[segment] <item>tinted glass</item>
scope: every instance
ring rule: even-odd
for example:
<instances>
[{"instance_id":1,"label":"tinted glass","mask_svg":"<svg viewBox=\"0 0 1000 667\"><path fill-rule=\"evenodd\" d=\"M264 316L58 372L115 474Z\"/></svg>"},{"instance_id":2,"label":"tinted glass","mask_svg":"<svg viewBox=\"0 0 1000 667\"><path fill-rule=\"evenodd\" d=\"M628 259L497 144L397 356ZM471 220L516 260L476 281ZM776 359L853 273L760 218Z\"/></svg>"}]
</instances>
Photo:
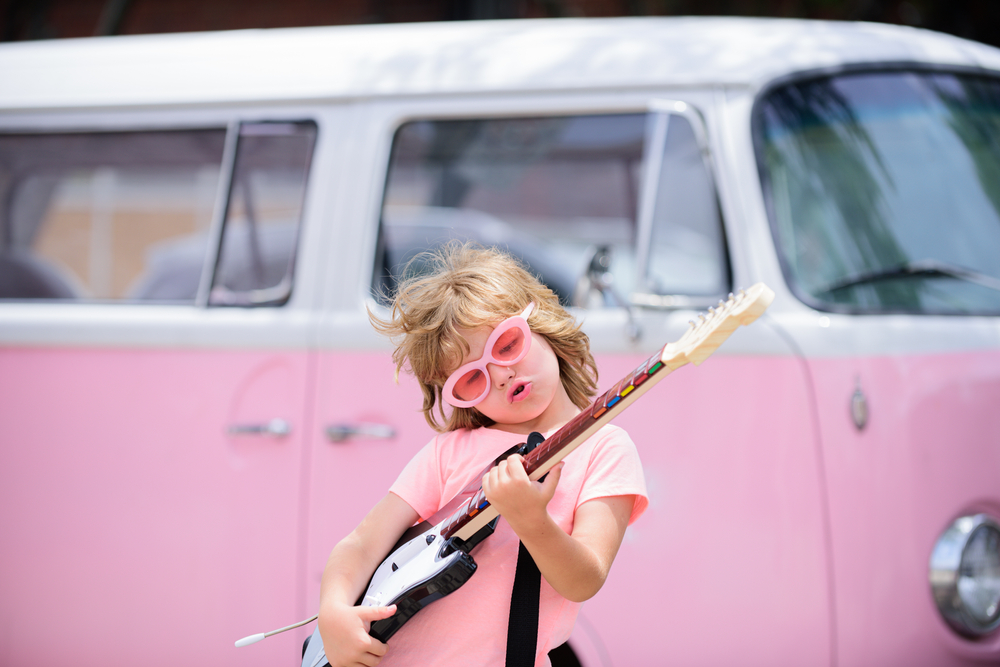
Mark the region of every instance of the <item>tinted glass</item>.
<instances>
[{"instance_id":1,"label":"tinted glass","mask_svg":"<svg viewBox=\"0 0 1000 667\"><path fill-rule=\"evenodd\" d=\"M208 234L217 192L225 130L0 135L0 299L193 302L205 261Z\"/></svg>"},{"instance_id":2,"label":"tinted glass","mask_svg":"<svg viewBox=\"0 0 1000 667\"><path fill-rule=\"evenodd\" d=\"M787 279L800 298L816 307L849 312L1000 313L1000 131L1000 83L994 79L954 74L906 72L882 72L846 75L804 81L773 90L759 102L754 119L757 154L770 219Z\"/></svg>"},{"instance_id":3,"label":"tinted glass","mask_svg":"<svg viewBox=\"0 0 1000 667\"><path fill-rule=\"evenodd\" d=\"M474 240L486 245L497 245L522 258L567 305L579 301L578 286L597 247L606 246L612 251L612 270L622 292L630 292L635 280L636 211L645 128L645 114L601 115L596 116L412 122L400 127L394 139L383 207L379 263L375 285L377 292L391 291L397 270L418 252L454 238Z\"/></svg>"},{"instance_id":4,"label":"tinted glass","mask_svg":"<svg viewBox=\"0 0 1000 667\"><path fill-rule=\"evenodd\" d=\"M290 297L298 234L310 165L316 136L316 126L313 122L291 123L245 123L241 125L221 247L210 302L216 305L260 305L284 303Z\"/></svg>"},{"instance_id":5,"label":"tinted glass","mask_svg":"<svg viewBox=\"0 0 1000 667\"><path fill-rule=\"evenodd\" d=\"M683 116L671 115L668 120L653 216L646 291L660 295L712 296L728 292L730 282L722 223L712 177L691 123Z\"/></svg>"},{"instance_id":6,"label":"tinted glass","mask_svg":"<svg viewBox=\"0 0 1000 667\"><path fill-rule=\"evenodd\" d=\"M637 237L639 195L650 142L651 125L646 114L432 121L412 122L401 127L395 136L385 193L375 291L390 294L400 268L417 253L454 238L502 248L523 260L568 306L593 307L625 305L636 293L714 295L728 291L729 276L721 223L712 178L690 122L683 116L670 114L666 139L653 150L662 151L650 237L644 242ZM649 252L648 276L638 277L637 256Z\"/></svg>"}]
</instances>

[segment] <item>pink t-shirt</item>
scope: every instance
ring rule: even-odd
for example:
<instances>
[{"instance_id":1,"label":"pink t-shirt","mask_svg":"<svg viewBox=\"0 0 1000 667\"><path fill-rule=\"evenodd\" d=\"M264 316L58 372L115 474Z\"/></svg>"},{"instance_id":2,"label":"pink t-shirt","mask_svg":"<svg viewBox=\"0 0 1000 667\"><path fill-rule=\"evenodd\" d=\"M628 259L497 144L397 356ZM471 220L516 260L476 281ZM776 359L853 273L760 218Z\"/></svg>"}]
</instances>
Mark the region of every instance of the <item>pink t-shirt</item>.
<instances>
[{"instance_id":1,"label":"pink t-shirt","mask_svg":"<svg viewBox=\"0 0 1000 667\"><path fill-rule=\"evenodd\" d=\"M422 610L388 641L389 650L381 666L453 665L502 666L505 659L508 618L519 540L508 524L501 518L494 533L471 552L479 568L467 583L457 591ZM525 436L492 429L458 430L438 435L411 460L390 489L426 519L459 493L497 457L512 446L525 441ZM635 501L629 523L635 520L648 505L643 474L636 448L624 430L607 424L569 455L554 497L547 506L550 514L563 531L572 532L575 509L587 501L603 497L635 495ZM556 593L542 577L540 593L538 640L535 665L548 666L548 651L568 640L580 606Z\"/></svg>"}]
</instances>

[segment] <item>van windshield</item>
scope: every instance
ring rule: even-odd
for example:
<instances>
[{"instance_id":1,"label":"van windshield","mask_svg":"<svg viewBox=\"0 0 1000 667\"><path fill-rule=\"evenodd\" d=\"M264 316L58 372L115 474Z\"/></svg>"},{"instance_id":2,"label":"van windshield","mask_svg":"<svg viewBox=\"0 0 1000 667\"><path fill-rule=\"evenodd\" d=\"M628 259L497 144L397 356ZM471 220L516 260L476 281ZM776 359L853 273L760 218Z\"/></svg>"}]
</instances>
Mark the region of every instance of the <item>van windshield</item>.
<instances>
[{"instance_id":1,"label":"van windshield","mask_svg":"<svg viewBox=\"0 0 1000 667\"><path fill-rule=\"evenodd\" d=\"M1000 314L1000 79L949 73L896 71L846 74L797 82L771 90L759 101L754 114L754 136L765 201L786 280L800 299L821 310L857 313Z\"/></svg>"}]
</instances>

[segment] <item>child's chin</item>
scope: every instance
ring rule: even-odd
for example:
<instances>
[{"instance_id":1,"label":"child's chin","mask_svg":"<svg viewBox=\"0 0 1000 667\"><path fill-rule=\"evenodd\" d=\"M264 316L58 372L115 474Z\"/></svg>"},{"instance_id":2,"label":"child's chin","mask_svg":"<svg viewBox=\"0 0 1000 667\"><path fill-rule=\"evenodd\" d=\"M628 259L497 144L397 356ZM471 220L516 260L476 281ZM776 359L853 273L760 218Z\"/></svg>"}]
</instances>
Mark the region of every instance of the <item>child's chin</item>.
<instances>
[{"instance_id":1,"label":"child's chin","mask_svg":"<svg viewBox=\"0 0 1000 667\"><path fill-rule=\"evenodd\" d=\"M505 410L491 419L500 424L516 426L535 420L540 417L544 410L537 408L528 410L526 405L524 409Z\"/></svg>"}]
</instances>

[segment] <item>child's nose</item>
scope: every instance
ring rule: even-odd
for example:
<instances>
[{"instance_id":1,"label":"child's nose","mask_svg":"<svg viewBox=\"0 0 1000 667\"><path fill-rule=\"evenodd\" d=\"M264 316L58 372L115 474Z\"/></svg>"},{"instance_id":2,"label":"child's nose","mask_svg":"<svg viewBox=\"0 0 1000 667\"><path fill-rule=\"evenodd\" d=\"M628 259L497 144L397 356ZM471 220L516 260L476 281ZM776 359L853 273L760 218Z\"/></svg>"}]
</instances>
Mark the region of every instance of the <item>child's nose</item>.
<instances>
[{"instance_id":1,"label":"child's nose","mask_svg":"<svg viewBox=\"0 0 1000 667\"><path fill-rule=\"evenodd\" d=\"M491 381L493 385L499 388L503 388L509 380L514 377L515 373L512 367L508 366L502 366L490 363L492 364L486 364L491 376Z\"/></svg>"}]
</instances>

